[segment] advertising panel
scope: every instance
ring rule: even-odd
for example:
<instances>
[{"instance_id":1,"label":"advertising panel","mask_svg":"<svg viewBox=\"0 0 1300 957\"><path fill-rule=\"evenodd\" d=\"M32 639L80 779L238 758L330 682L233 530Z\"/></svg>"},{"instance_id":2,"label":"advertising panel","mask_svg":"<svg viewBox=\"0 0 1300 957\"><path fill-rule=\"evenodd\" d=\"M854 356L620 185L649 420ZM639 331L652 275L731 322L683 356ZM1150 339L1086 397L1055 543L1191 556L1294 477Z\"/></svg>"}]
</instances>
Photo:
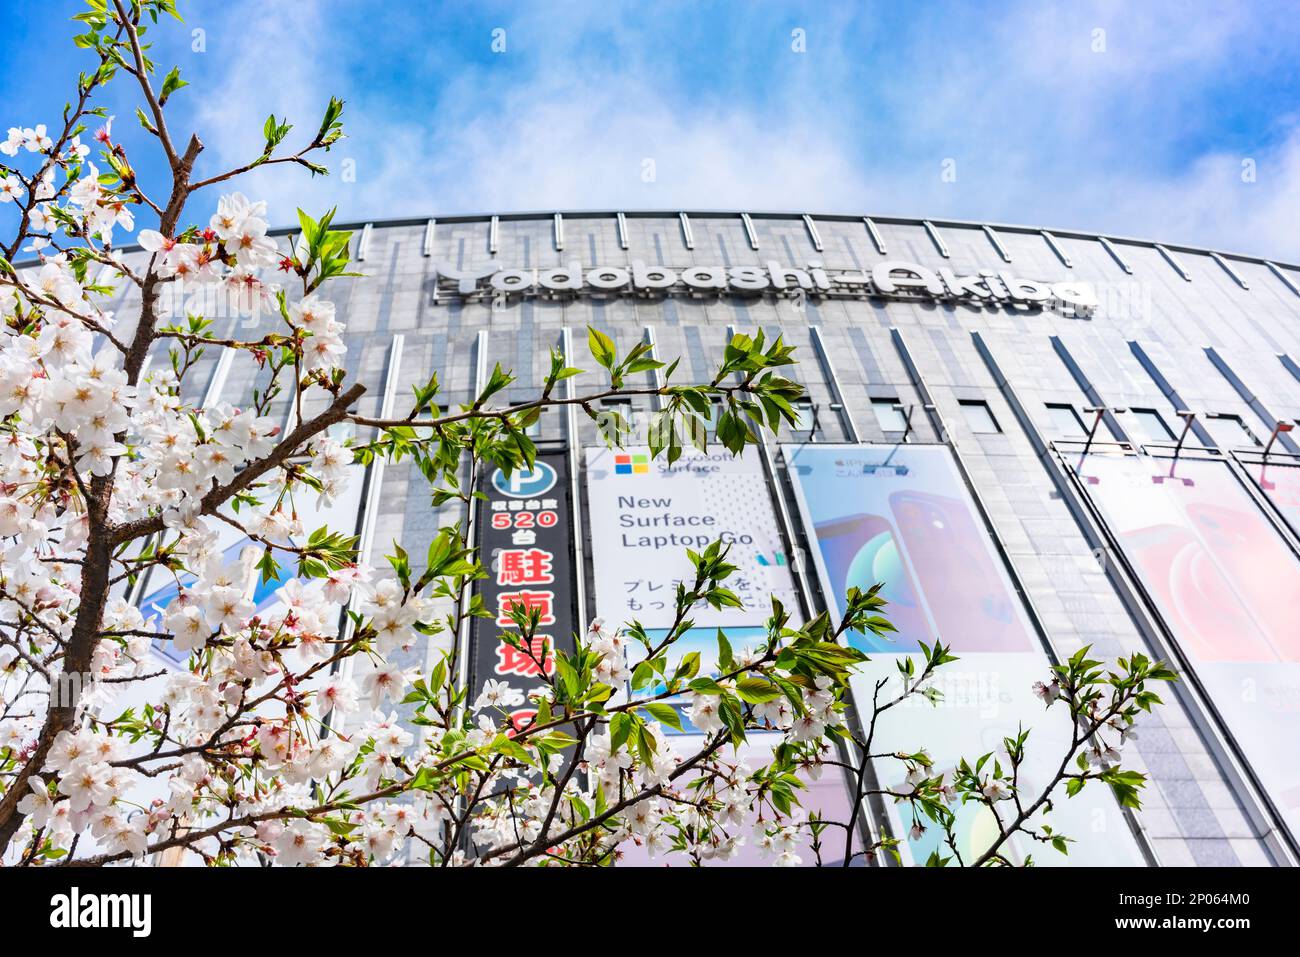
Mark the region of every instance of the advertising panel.
<instances>
[{"instance_id":1,"label":"advertising panel","mask_svg":"<svg viewBox=\"0 0 1300 957\"><path fill-rule=\"evenodd\" d=\"M671 466L663 455L654 460L648 448L607 449L603 447L586 449L586 484L590 517L597 611L615 624L638 619L654 639L672 626L675 612L674 595L678 580L694 580L686 548L698 551L719 538L730 547L727 560L739 568L725 583L745 603L743 608L714 609L702 604L689 614L696 625L674 644L675 657L694 651L700 653L702 674L716 667L718 628L723 629L737 655L763 644L773 594L798 621L800 606L758 451L748 447L737 457L722 449L703 453L690 448Z\"/></svg>"},{"instance_id":2,"label":"advertising panel","mask_svg":"<svg viewBox=\"0 0 1300 957\"><path fill-rule=\"evenodd\" d=\"M1267 792L1294 832L1300 832L1300 764L1296 763L1300 725L1300 562L1223 460L1173 459L1092 454L1074 466L1088 495L1099 510L1157 610Z\"/></svg>"},{"instance_id":3,"label":"advertising panel","mask_svg":"<svg viewBox=\"0 0 1300 957\"><path fill-rule=\"evenodd\" d=\"M920 656L919 643L941 641L960 659L940 668L932 684L944 694L935 706L917 694L880 716L873 748L881 752L928 750L939 772L999 748L1004 737L1016 734L1020 725L1032 729L1020 778L1023 792L1032 793L1052 777L1071 738L1071 721L1064 708L1045 709L1031 687L1049 674L1049 662L947 446L818 444L782 446L823 591L839 619L847 589L884 583L885 613L899 630L886 638L853 636L852 642L873 657L850 683L859 707L870 707L877 680L886 679L882 701L901 693L896 665L900 655ZM1141 864L1141 854L1117 805L1107 790L1095 785L1068 801L1062 791L1049 818L1036 819L1080 840L1067 856L1022 842L1009 850L1013 861L1030 854L1038 865ZM967 862L987 848L997 829L990 811L981 804L956 807L958 848ZM923 820L924 834L906 839L903 850L913 863L924 863L934 849L948 855L941 830ZM879 768L885 786L898 786L904 776L901 762L887 762ZM906 834L914 823L902 803L891 809L895 834Z\"/></svg>"},{"instance_id":4,"label":"advertising panel","mask_svg":"<svg viewBox=\"0 0 1300 957\"><path fill-rule=\"evenodd\" d=\"M532 470L516 470L508 476L498 468L485 472L477 488L487 499L480 502L478 536L480 559L490 576L476 585L492 618L474 618L471 636L472 702L487 679L503 681L522 692L526 702L510 711L516 728L527 722L537 710L527 699L528 693L545 685L542 676L554 674L554 649L573 652L574 608L568 461L567 452L539 451ZM509 614L514 607L540 610L540 626L530 649L518 649L500 640L503 631L517 631Z\"/></svg>"},{"instance_id":5,"label":"advertising panel","mask_svg":"<svg viewBox=\"0 0 1300 957\"><path fill-rule=\"evenodd\" d=\"M1275 459L1270 462L1243 462L1243 466L1265 496L1281 515L1293 533L1300 536L1300 464L1293 461Z\"/></svg>"},{"instance_id":6,"label":"advertising panel","mask_svg":"<svg viewBox=\"0 0 1300 957\"><path fill-rule=\"evenodd\" d=\"M717 673L717 630L723 630L737 656L764 645L773 594L782 602L796 624L801 620L801 608L759 452L748 447L737 457L722 449L705 453L690 448L671 466L663 455L654 460L648 448L605 449L586 449L586 477L597 611L615 624L639 619L652 640L662 637L673 622L677 581L694 577L686 549L700 550L717 539L729 545L728 560L739 568L725 583L743 600L744 608L715 609L700 605L689 614L696 625L675 642L670 658L675 662L690 652L699 653L701 674ZM807 779L798 799L806 812L819 811L832 821L848 821L849 805L843 775L829 767L820 777ZM624 866L689 864L689 856L678 852L651 858L644 847L629 839L620 848L620 861ZM737 855L727 863L736 866L771 864L772 857L761 854L752 833L755 822L748 817L733 830L744 840ZM756 768L769 761L780 735L757 733L738 749L737 756ZM693 755L705 740L679 706L682 735L665 725L663 730L680 738L673 745L680 755ZM825 838L824 863L843 859L842 829L831 828ZM803 865L816 863L808 840L798 850ZM646 696L662 693L664 687L651 684L637 693ZM629 665L635 667L640 647L629 647Z\"/></svg>"}]
</instances>

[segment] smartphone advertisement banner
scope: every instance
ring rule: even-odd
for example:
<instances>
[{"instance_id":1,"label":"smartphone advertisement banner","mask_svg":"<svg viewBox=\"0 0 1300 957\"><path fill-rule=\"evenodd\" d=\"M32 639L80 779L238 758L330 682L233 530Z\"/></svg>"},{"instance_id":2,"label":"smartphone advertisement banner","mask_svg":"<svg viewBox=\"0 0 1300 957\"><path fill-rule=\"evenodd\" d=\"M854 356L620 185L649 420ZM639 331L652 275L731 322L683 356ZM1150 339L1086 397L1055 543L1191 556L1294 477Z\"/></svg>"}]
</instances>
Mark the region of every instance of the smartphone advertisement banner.
<instances>
[{"instance_id":1,"label":"smartphone advertisement banner","mask_svg":"<svg viewBox=\"0 0 1300 957\"><path fill-rule=\"evenodd\" d=\"M1294 834L1300 831L1300 562L1224 461L1091 454L1074 466L1091 500L1098 508L1167 627L1231 733Z\"/></svg>"},{"instance_id":2,"label":"smartphone advertisement banner","mask_svg":"<svg viewBox=\"0 0 1300 957\"><path fill-rule=\"evenodd\" d=\"M574 623L568 452L559 451L538 452L532 470L516 470L508 476L498 468L485 473L477 488L487 499L479 503L478 537L480 560L490 576L476 585L492 618L473 618L471 638L473 676L471 703L487 680L503 681L523 693L526 702L510 711L516 728L527 722L537 710L527 699L528 693L545 685L543 676L554 675L554 649L572 653ZM510 615L513 607L539 610L541 623L528 649L516 648L500 639L504 630L519 633Z\"/></svg>"},{"instance_id":3,"label":"smartphone advertisement banner","mask_svg":"<svg viewBox=\"0 0 1300 957\"><path fill-rule=\"evenodd\" d=\"M696 626L674 644L675 660L693 650L701 654L701 673L710 673L717 659L717 629L723 628L736 654L763 645L773 594L798 622L800 606L758 451L748 447L737 457L721 448L707 452L689 449L671 466L664 455L652 459L648 448L607 449L602 447L586 449L586 479L598 613L615 625L638 619L653 637L671 627L675 613L674 593L679 580L693 581L693 570L685 549L699 551L718 538L730 547L727 560L739 568L725 583L744 603L744 608L715 609L703 604L689 613Z\"/></svg>"},{"instance_id":4,"label":"smartphone advertisement banner","mask_svg":"<svg viewBox=\"0 0 1300 957\"><path fill-rule=\"evenodd\" d=\"M948 447L931 445L814 445L782 446L824 594L838 618L843 615L846 589L882 583L887 615L899 631L885 639L853 635L852 642L873 657L851 682L858 708L869 709L877 680L887 679L882 701L901 693L896 664L900 655L920 656L920 643L944 642L959 659L940 668L933 683L944 695L936 706L917 695L880 716L873 748L882 752L928 750L937 771L950 771L963 756L971 761L999 747L1020 725L1032 729L1020 778L1023 793L1034 794L1053 775L1071 738L1071 722L1064 708L1045 709L1031 687L1048 676L1050 664ZM1070 800L1062 787L1051 816L1034 820L1079 838L1068 856L1020 839L1008 856L1018 861L1031 854L1038 865L1142 864L1141 854L1116 802L1105 787L1094 784ZM988 847L997 830L990 811L981 805L956 807L958 847L967 863ZM921 865L935 849L949 856L941 829L922 819L924 834L904 841L903 853ZM879 767L886 786L898 786L904 776L901 762L885 762ZM893 808L895 834L907 834L913 823L904 803Z\"/></svg>"}]
</instances>

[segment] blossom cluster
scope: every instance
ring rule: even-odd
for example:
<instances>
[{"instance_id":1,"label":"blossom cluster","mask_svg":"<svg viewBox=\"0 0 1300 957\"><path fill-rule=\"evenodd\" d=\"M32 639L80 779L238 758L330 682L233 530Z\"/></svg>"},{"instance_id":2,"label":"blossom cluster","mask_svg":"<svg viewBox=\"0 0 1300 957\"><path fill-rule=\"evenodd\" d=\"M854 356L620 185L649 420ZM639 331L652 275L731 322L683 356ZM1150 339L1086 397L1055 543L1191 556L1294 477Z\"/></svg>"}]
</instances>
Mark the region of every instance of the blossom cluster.
<instances>
[{"instance_id":1,"label":"blossom cluster","mask_svg":"<svg viewBox=\"0 0 1300 957\"><path fill-rule=\"evenodd\" d=\"M306 537L302 516L342 495L353 478L352 448L322 431L243 493L238 511L208 501L242 472L277 451L282 428L264 407L197 406L182 397L186 363L176 347L133 381L121 349L104 334L117 327L77 254L51 250L58 229L108 242L115 227L134 228L130 207L85 159L89 150L74 138L65 156L41 167L27 212L39 261L0 281L0 737L0 757L10 775L33 754L49 708L76 701L73 726L60 732L41 766L21 779L23 833L51 851L77 843L84 852L143 854L150 845L236 805L266 819L246 835L264 853L302 854L304 824L276 828L275 811L312 803L311 783L342 772L377 785L411 739L376 709L399 702L412 676L384 656L413 645L430 605L351 561L331 561L318 576L292 575ZM145 229L138 236L154 274L164 283L219 284L254 302L271 295L259 274L278 261L264 206L237 193L222 198L207 227L176 238ZM74 635L93 519L92 495L104 506L97 532L161 517L162 531L115 550L109 573L112 586L85 674L60 674L58 664ZM312 295L285 305L285 322L302 343L302 369L334 369L343 359L342 329L328 300ZM353 607L375 630L369 666L356 682L335 667L343 608ZM409 811L373 807L361 827L380 847L388 834L410 833ZM164 607L137 607L128 590L136 575L176 584ZM253 602L257 565L268 554L287 567L270 601ZM0 151L48 153L54 144L40 127L11 131ZM1 199L23 202L28 187L15 173L0 182ZM96 255L126 278L134 275L119 253L107 247ZM321 722L352 720L356 732L330 735ZM162 668L155 646L186 667ZM244 537L243 553L231 554L232 529ZM58 167L70 175L66 190L53 188Z\"/></svg>"},{"instance_id":2,"label":"blossom cluster","mask_svg":"<svg viewBox=\"0 0 1300 957\"><path fill-rule=\"evenodd\" d=\"M729 744L685 769L684 762L726 729L719 715L719 694L686 694L680 707L693 726L690 734L671 734L660 721L644 725L651 742L640 748L616 739L612 723L598 720L586 740L578 774L563 778L567 755L547 752L525 734L515 739L532 760L505 765L486 786L487 790L508 792L502 799L482 802L474 817L474 844L489 863L508 859L523 844L538 839L547 819L578 820L576 809L615 805L623 799L627 806L610 818L598 835L555 848L539 861L564 860L567 855L600 861L616 861L633 845L669 862L723 862L734 858L745 846L753 846L779 866L795 866L808 862L809 814L797 804L778 810L757 771ZM804 694L804 713L797 716L785 697L753 705L748 724L757 730L779 732L779 740L801 749L800 777L814 782L822 773L826 747L822 737L826 726L838 726L844 720L828 680ZM623 632L597 619L590 624L584 647L596 657L594 676L613 687L624 687L632 675L626 660L633 644ZM489 747L500 728L495 718L525 703L522 692L504 682L488 680L473 705L479 721L465 743L480 749ZM530 694L532 707L551 696L549 688ZM758 663L752 658L736 662L742 668ZM717 687L725 692L732 683L723 679ZM648 795L628 802L629 795Z\"/></svg>"}]
</instances>

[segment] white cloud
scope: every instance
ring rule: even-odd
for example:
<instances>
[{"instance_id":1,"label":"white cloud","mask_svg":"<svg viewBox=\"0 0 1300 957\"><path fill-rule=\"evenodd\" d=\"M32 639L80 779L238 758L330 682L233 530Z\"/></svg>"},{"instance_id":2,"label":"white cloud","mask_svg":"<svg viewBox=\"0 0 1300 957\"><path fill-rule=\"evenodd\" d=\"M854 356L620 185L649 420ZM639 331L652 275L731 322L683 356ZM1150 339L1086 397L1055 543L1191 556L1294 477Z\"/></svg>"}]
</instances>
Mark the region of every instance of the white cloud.
<instances>
[{"instance_id":1,"label":"white cloud","mask_svg":"<svg viewBox=\"0 0 1300 957\"><path fill-rule=\"evenodd\" d=\"M978 38L920 27L885 38L842 15L810 37L809 61L773 60L765 73L762 55L719 44L716 89L677 74L662 48L675 42L664 14L652 28L627 12L577 11L557 30L549 10L511 16L510 69L468 66L438 90L401 93L381 60L340 74L351 37L325 32L328 8L306 1L289 7L234 7L220 29L243 26L234 57L214 50L208 69L221 75L220 95L207 101L198 118L218 160L233 164L257 153L265 114L289 115L304 133L314 126L330 91L347 94L349 138L327 159L336 175L313 181L300 169L265 170L247 190L271 198L276 222L290 222L293 206L339 206L342 219L569 208L705 208L778 209L967 218L1088 229L1300 259L1300 237L1291 226L1300 196L1300 129L1293 115L1277 116L1266 136L1248 146L1214 141L1202 104L1225 72L1280 68L1277 57L1293 46L1268 34L1281 26L1281 12L1232 5L1198 19L1172 4L1100 4L1085 10L1032 4L982 20ZM423 56L404 56L397 68L439 71L436 33ZM868 60L881 44L907 69L873 70ZM770 57L789 57L784 23L771 25ZM737 79L750 78L762 91L729 96ZM336 173L342 160L355 162L355 182L343 182ZM1258 180L1243 183L1241 161L1255 159ZM956 159L957 182L939 177L945 158ZM1091 49L1096 28L1106 29L1106 53ZM862 35L878 46L854 49Z\"/></svg>"},{"instance_id":2,"label":"white cloud","mask_svg":"<svg viewBox=\"0 0 1300 957\"><path fill-rule=\"evenodd\" d=\"M1300 209L1300 128L1295 128L1284 142L1248 157L1226 151L1207 154L1199 158L1185 174L1153 183L1134 181L1116 185L1114 206L1108 218L1119 223L1143 224L1154 230L1152 239L1167 236L1232 251L1274 256L1294 262L1300 259L1300 240L1296 228L1296 216ZM1245 159L1254 163L1255 182L1243 178Z\"/></svg>"}]
</instances>

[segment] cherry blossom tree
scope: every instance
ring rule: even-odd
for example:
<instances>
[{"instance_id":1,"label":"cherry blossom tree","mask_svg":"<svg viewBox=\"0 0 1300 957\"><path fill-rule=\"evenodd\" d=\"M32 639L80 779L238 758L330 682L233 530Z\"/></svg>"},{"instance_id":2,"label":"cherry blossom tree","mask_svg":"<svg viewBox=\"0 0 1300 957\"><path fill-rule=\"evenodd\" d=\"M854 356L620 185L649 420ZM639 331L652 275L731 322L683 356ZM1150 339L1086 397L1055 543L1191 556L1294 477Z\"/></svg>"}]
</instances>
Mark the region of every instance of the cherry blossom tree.
<instances>
[{"instance_id":1,"label":"cherry blossom tree","mask_svg":"<svg viewBox=\"0 0 1300 957\"><path fill-rule=\"evenodd\" d=\"M232 189L239 176L278 163L325 175L321 157L343 137L343 102L331 100L319 125L295 152L287 120L268 118L263 151L240 168L196 176L203 141L174 133L165 107L187 85L176 68L160 76L144 36L177 15L174 0L88 0L76 42L92 60L58 122L11 128L0 146L0 200L7 214L0 263L0 860L22 866L156 862L326 864L610 865L632 844L693 864L729 858L748 840L783 864L860 861L896 849L901 837L863 829L868 801L895 801L919 829L938 828L953 852L930 863L1006 864L1008 843L1022 838L1065 850L1067 838L1042 823L1052 801L1099 780L1133 806L1145 778L1121 767L1119 748L1170 672L1139 654L1107 665L1081 652L1046 675L1037 689L1046 706L1068 709L1074 729L1055 775L1032 793L1018 779L1030 731L942 772L924 751L877 754L876 719L908 699L939 696L927 680L955 657L941 644L903 667L901 689L849 708L848 677L866 661L849 637L892 631L879 589L851 590L837 625L826 613L801 622L773 599L760 651L736 656L722 634L715 674L676 647L700 606L736 607L726 546L718 542L690 555L695 577L677 586L673 627L654 639L637 623L594 622L569 653L538 645L539 611L516 607L503 639L524 655L555 658L523 727L507 720L519 692L494 681L468 688L461 667L463 625L485 612L474 585L486 575L463 521L441 528L418 577L400 545L382 567L366 567L353 536L326 527L302 529L299 502L340 496L356 464L410 460L425 478L432 507L468 509L478 469L530 469L537 451L526 432L547 406L576 405L595 418L600 399L658 394L663 405L646 434L654 453L675 461L688 443L705 445L715 403L717 440L734 454L795 418L800 387L780 372L795 361L791 346L759 336L732 338L710 382L683 384L640 343L626 350L593 328L588 362L557 352L535 400L501 404L512 377L498 368L469 405L447 405L434 375L400 414L362 416L357 403L376 384L348 380L342 324L328 295L334 283L365 281L349 267L349 234L299 211L301 243L287 256L268 235L269 207ZM226 350L251 357L263 380L246 407L204 403L185 387L201 363ZM831 820L801 807L800 792L825 767L847 775L855 791L847 820ZM953 835L955 809L972 803L993 809L998 832L975 859L962 859ZM95 101L115 79L139 94L138 128L128 138ZM270 316L275 331L241 340L216 336L212 319L222 310ZM137 583L147 574L175 582L175 597L162 609L136 607ZM156 194L131 165L139 149L161 150L170 180ZM393 652L435 640L448 648L428 672L396 664ZM780 743L753 767L736 750L753 731L777 732ZM104 305L119 284L138 291L139 309L113 316ZM269 610L250 600L253 583L275 581L294 568ZM252 544L232 563L217 544L228 526ZM206 223L186 218L196 196L223 191ZM676 736L679 713L665 702L687 698L695 737ZM888 761L905 769L905 783L886 788L873 770ZM556 387L577 375L599 383L579 395ZM660 369L664 386L629 386L630 377ZM133 233L142 254L125 256L118 240ZM156 647L184 666L162 667ZM269 412L289 405L288 427Z\"/></svg>"}]
</instances>

